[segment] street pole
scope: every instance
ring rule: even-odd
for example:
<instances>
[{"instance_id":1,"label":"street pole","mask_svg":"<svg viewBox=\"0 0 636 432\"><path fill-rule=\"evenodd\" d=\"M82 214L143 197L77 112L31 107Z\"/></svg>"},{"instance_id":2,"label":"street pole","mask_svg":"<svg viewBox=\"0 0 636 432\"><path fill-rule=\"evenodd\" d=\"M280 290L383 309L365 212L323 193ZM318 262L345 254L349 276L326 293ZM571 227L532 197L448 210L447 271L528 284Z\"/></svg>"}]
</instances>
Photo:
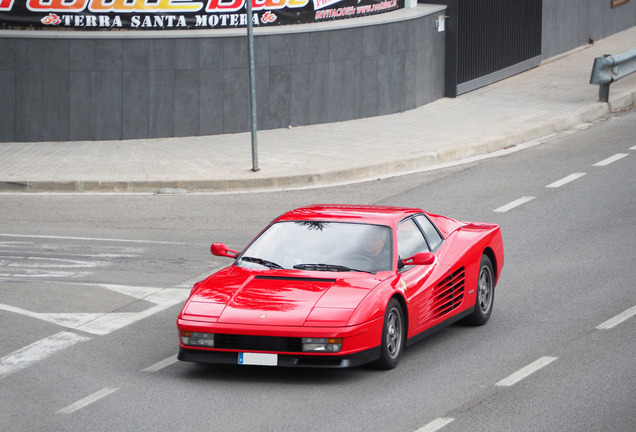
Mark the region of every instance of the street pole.
<instances>
[{"instance_id":1,"label":"street pole","mask_svg":"<svg viewBox=\"0 0 636 432\"><path fill-rule=\"evenodd\" d=\"M247 23L248 45L249 70L250 90L251 131L252 151L252 171L254 172L259 171L258 163L257 128L257 108L256 101L255 78L254 53L253 28L252 17L252 0L245 0L246 4Z\"/></svg>"}]
</instances>

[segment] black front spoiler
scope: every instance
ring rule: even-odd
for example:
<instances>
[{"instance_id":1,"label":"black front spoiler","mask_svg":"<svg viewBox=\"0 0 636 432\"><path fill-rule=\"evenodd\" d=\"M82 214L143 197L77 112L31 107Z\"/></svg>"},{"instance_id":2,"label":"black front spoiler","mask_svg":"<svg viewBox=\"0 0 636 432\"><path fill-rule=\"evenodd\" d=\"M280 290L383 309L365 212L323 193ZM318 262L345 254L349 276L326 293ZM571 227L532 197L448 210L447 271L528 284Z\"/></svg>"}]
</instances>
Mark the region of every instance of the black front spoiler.
<instances>
[{"instance_id":1,"label":"black front spoiler","mask_svg":"<svg viewBox=\"0 0 636 432\"><path fill-rule=\"evenodd\" d=\"M369 363L380 358L380 347L376 347L372 349L344 356L311 356L288 354L278 354L278 362L277 366L282 367L313 368L343 368L354 367ZM215 364L233 364L238 365L239 352L214 351L180 348L178 358L179 360L189 362Z\"/></svg>"}]
</instances>

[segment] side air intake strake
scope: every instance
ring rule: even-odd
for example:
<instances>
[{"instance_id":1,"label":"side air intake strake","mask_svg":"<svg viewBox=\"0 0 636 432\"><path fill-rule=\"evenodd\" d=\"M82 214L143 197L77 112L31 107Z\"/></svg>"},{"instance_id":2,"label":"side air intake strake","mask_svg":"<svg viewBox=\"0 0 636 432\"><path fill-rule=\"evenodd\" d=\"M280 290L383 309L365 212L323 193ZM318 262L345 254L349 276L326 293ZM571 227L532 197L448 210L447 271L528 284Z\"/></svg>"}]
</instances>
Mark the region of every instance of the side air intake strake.
<instances>
[{"instance_id":1,"label":"side air intake strake","mask_svg":"<svg viewBox=\"0 0 636 432\"><path fill-rule=\"evenodd\" d=\"M433 320L435 320L452 311L456 308L460 306L463 299L465 287L465 268L462 266L437 284L427 300L424 303L420 309L420 323L424 323Z\"/></svg>"}]
</instances>

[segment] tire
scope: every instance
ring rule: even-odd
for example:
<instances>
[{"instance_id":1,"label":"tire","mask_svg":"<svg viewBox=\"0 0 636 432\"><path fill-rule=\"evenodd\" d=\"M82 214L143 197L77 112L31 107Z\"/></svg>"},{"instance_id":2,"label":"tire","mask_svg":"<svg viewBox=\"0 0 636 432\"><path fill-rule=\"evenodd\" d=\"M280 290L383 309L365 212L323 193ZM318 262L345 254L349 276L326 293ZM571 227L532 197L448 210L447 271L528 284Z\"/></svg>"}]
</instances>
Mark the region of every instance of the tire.
<instances>
[{"instance_id":1,"label":"tire","mask_svg":"<svg viewBox=\"0 0 636 432\"><path fill-rule=\"evenodd\" d=\"M465 323L476 326L480 326L486 324L490 317L493 309L495 289L495 283L493 267L491 260L487 255L482 255L480 266L476 290L477 292L475 305L472 314L466 317Z\"/></svg>"},{"instance_id":2,"label":"tire","mask_svg":"<svg viewBox=\"0 0 636 432\"><path fill-rule=\"evenodd\" d=\"M385 314L382 334L381 349L381 355L380 359L376 361L375 365L382 369L392 369L396 367L401 357L405 342L405 323L403 311L399 302L394 298L389 301Z\"/></svg>"}]
</instances>

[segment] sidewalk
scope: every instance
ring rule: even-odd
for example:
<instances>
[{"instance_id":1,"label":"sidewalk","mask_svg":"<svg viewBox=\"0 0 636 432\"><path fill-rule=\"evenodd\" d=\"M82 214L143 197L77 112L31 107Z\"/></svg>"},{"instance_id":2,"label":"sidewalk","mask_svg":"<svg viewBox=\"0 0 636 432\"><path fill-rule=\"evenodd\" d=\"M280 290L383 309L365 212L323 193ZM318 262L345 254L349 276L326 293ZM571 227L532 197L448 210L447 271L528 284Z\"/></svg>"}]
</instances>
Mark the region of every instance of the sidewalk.
<instances>
[{"instance_id":1,"label":"sidewalk","mask_svg":"<svg viewBox=\"0 0 636 432\"><path fill-rule=\"evenodd\" d=\"M633 107L636 102L636 73L611 85L609 103L598 102L598 86L589 84L593 59L604 54L616 54L636 47L636 26L617 34L546 61L539 67L453 99L445 98L407 112L359 120L258 132L258 172L252 172L251 133L245 133L197 137L117 141L24 143L0 143L0 192L191 192L198 191L231 192L311 187L378 178L425 170L438 165L507 148L601 119L613 112Z\"/></svg>"}]
</instances>

